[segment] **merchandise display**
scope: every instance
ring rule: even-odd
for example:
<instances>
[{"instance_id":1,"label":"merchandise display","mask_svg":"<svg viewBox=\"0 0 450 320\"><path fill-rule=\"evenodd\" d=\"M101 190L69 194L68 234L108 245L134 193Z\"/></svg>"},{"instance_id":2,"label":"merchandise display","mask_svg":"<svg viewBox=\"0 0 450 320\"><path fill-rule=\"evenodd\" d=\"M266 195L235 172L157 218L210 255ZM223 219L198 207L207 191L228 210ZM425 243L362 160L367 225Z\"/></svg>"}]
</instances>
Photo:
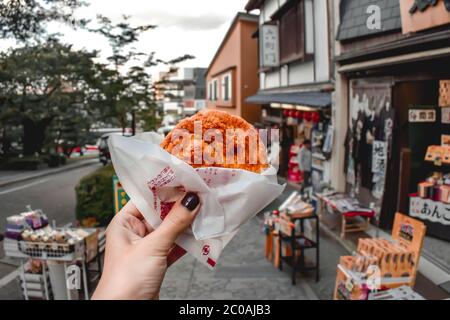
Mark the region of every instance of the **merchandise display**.
<instances>
[{"instance_id":1,"label":"merchandise display","mask_svg":"<svg viewBox=\"0 0 450 320\"><path fill-rule=\"evenodd\" d=\"M300 150L300 147L296 145L292 145L290 149L289 155L288 174L288 181L293 183L297 183L300 184L303 180L302 172L300 171L298 159L298 154Z\"/></svg>"},{"instance_id":2,"label":"merchandise display","mask_svg":"<svg viewBox=\"0 0 450 320\"><path fill-rule=\"evenodd\" d=\"M7 217L6 233L5 234L6 238L15 239L15 240L20 239L22 232L26 229L36 230L40 228L44 227L48 225L48 219L45 214L43 214L42 210L35 210L33 211L25 212L18 215Z\"/></svg>"},{"instance_id":3,"label":"merchandise display","mask_svg":"<svg viewBox=\"0 0 450 320\"><path fill-rule=\"evenodd\" d=\"M405 300L426 300L421 295L414 291L411 287L407 286L401 286L401 287L384 291L382 292L374 292L369 294L369 296L368 300L388 300L392 301Z\"/></svg>"},{"instance_id":4,"label":"merchandise display","mask_svg":"<svg viewBox=\"0 0 450 320\"><path fill-rule=\"evenodd\" d=\"M99 233L97 229L89 228L54 228L49 226L47 216L40 210L35 210L16 215L7 217L7 232L3 244L5 256L19 260L21 265L20 281L22 293L25 299L52 299L57 297L53 295L54 291L53 285L61 287L61 283L51 283L52 271L48 265L52 262L62 266L64 271L70 265L79 263L82 267L83 277L84 298L88 300L88 280L86 264L95 258L99 258L99 252L104 252L104 238L102 241L103 247L100 251ZM72 297L67 287L66 299ZM63 277L68 276L64 273Z\"/></svg>"},{"instance_id":5,"label":"merchandise display","mask_svg":"<svg viewBox=\"0 0 450 320\"><path fill-rule=\"evenodd\" d=\"M411 216L426 220L446 226L450 224L450 214L448 208L450 201L450 174L446 174L439 172L435 172L425 181L418 183L418 192L409 195L410 199L410 204L409 211Z\"/></svg>"},{"instance_id":6,"label":"merchandise display","mask_svg":"<svg viewBox=\"0 0 450 320\"><path fill-rule=\"evenodd\" d=\"M399 213L397 213L394 223L391 240L377 238L359 239L356 253L352 256L342 256L337 269L336 284L334 298L338 300L366 300L371 291L385 290L399 287L405 285L413 287L415 283L421 253L426 230L425 225L421 222Z\"/></svg>"},{"instance_id":7,"label":"merchandise display","mask_svg":"<svg viewBox=\"0 0 450 320\"><path fill-rule=\"evenodd\" d=\"M39 260L29 259L26 263L22 264L21 273L19 277L19 280L23 295L26 300L50 300L54 298L50 280L48 267L45 261Z\"/></svg>"},{"instance_id":8,"label":"merchandise display","mask_svg":"<svg viewBox=\"0 0 450 320\"><path fill-rule=\"evenodd\" d=\"M429 146L425 157L425 161L433 162L435 165L440 166L444 164L446 165L450 165L450 147L446 146Z\"/></svg>"},{"instance_id":9,"label":"merchandise display","mask_svg":"<svg viewBox=\"0 0 450 320\"><path fill-rule=\"evenodd\" d=\"M294 190L290 195L281 205L278 210L265 213L265 216L263 224L263 230L266 237L266 256L269 260L274 262L275 267L279 267L280 257L280 253L279 234L280 230L284 229L285 233L289 234L293 231L295 233L300 232L299 225L294 222L297 220L310 218L314 216L314 208L308 203L304 201L300 193ZM288 247L284 247L281 249L285 251L284 256L291 256L291 251Z\"/></svg>"},{"instance_id":10,"label":"merchandise display","mask_svg":"<svg viewBox=\"0 0 450 320\"><path fill-rule=\"evenodd\" d=\"M370 219L375 216L375 211L362 205L358 200L346 194L337 193L333 191L328 191L321 193L315 193L319 203L318 215L322 219L325 212L326 211L333 214L335 213L341 216L341 238L345 238L346 234L349 233L364 231L368 229L370 223Z\"/></svg>"}]
</instances>

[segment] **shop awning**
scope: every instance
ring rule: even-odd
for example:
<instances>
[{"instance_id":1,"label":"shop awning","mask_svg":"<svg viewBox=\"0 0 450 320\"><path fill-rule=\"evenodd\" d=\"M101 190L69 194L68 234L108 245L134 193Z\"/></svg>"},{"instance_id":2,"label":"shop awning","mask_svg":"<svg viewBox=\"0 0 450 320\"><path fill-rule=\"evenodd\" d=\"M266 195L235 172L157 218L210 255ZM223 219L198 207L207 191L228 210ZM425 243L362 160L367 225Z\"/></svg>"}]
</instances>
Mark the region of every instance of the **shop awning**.
<instances>
[{"instance_id":1,"label":"shop awning","mask_svg":"<svg viewBox=\"0 0 450 320\"><path fill-rule=\"evenodd\" d=\"M246 101L247 103L256 104L269 104L274 103L294 105L300 105L315 108L327 108L331 106L331 93L327 92L292 92L290 93L283 93L263 94L261 93L247 98Z\"/></svg>"}]
</instances>

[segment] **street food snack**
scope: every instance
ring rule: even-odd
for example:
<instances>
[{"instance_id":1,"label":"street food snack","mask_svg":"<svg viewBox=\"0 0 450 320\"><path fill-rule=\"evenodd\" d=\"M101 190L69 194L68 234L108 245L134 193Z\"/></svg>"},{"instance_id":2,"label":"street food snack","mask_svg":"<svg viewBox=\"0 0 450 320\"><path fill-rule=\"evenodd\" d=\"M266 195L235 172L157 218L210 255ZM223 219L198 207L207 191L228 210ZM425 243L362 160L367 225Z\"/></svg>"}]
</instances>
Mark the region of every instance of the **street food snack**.
<instances>
[{"instance_id":1,"label":"street food snack","mask_svg":"<svg viewBox=\"0 0 450 320\"><path fill-rule=\"evenodd\" d=\"M193 168L206 167L216 167L247 170L256 173L260 173L268 168L268 160L266 148L262 141L258 131L250 124L241 118L221 111L209 110L205 110L189 118L182 120L167 136L161 144L161 147L173 155L195 167Z\"/></svg>"},{"instance_id":2,"label":"street food snack","mask_svg":"<svg viewBox=\"0 0 450 320\"><path fill-rule=\"evenodd\" d=\"M165 140L156 133L146 133L132 137L126 137L119 135L111 135L108 142L115 171L124 190L151 226L156 230L166 217L172 201L183 191L196 192L200 197L201 205L191 229L178 238L176 244L195 257L197 261L212 270L216 266L223 250L240 227L282 194L286 186L278 184L276 169L265 164L267 158L265 145L266 130L257 130L243 120L218 111L204 111L192 117L183 120L173 129ZM240 134L235 139L227 137L227 131L238 131L245 131L250 128L244 140ZM270 142L272 146L277 142L278 132L274 129L270 134ZM237 152L237 158L228 156L229 149L242 152ZM239 158L243 153L245 162L241 164ZM256 153L252 148L256 139ZM226 143L233 139L237 144ZM208 154L216 161L211 163ZM224 156L228 161L220 162ZM258 138L264 143L259 143Z\"/></svg>"}]
</instances>

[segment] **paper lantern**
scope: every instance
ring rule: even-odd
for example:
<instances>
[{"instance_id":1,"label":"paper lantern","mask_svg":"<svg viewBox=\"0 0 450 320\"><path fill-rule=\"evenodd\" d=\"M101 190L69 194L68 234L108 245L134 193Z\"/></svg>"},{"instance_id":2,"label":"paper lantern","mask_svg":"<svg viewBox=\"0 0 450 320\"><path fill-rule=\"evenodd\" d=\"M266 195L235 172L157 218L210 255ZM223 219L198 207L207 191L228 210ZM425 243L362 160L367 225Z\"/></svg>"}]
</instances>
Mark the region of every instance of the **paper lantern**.
<instances>
[{"instance_id":1,"label":"paper lantern","mask_svg":"<svg viewBox=\"0 0 450 320\"><path fill-rule=\"evenodd\" d=\"M312 112L305 112L304 116L304 120L308 122L310 122L312 119Z\"/></svg>"},{"instance_id":2,"label":"paper lantern","mask_svg":"<svg viewBox=\"0 0 450 320\"><path fill-rule=\"evenodd\" d=\"M283 110L283 114L285 117L289 117L289 110Z\"/></svg>"},{"instance_id":3,"label":"paper lantern","mask_svg":"<svg viewBox=\"0 0 450 320\"><path fill-rule=\"evenodd\" d=\"M296 114L296 111L294 110L290 110L290 117L294 118Z\"/></svg>"},{"instance_id":4,"label":"paper lantern","mask_svg":"<svg viewBox=\"0 0 450 320\"><path fill-rule=\"evenodd\" d=\"M320 122L320 113L318 112L313 112L312 117L312 121L317 124L318 123Z\"/></svg>"}]
</instances>

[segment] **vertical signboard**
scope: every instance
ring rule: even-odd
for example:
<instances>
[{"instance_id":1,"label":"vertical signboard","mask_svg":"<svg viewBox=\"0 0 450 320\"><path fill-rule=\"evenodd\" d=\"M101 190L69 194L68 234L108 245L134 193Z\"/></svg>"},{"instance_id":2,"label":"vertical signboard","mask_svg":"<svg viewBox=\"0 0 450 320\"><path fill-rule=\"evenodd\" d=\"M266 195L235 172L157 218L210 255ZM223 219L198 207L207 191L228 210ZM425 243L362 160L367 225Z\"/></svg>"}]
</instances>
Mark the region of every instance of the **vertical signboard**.
<instances>
[{"instance_id":1,"label":"vertical signboard","mask_svg":"<svg viewBox=\"0 0 450 320\"><path fill-rule=\"evenodd\" d=\"M279 31L277 25L266 24L260 26L260 63L262 68L278 67L280 58L279 55Z\"/></svg>"}]
</instances>

